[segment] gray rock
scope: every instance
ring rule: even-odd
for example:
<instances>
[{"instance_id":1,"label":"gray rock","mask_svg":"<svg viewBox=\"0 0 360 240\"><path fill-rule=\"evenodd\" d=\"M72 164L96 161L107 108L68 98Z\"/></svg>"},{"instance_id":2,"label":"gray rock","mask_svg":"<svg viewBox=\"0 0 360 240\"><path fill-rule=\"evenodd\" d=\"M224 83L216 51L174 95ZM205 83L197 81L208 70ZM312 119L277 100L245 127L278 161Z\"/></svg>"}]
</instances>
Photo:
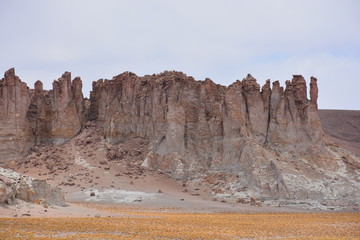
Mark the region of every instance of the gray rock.
<instances>
[{"instance_id":1,"label":"gray rock","mask_svg":"<svg viewBox=\"0 0 360 240\"><path fill-rule=\"evenodd\" d=\"M9 169L0 168L0 205L5 203L9 204L13 202L15 198L28 202L32 203L42 198L47 204L54 205L65 206L65 199L63 191L59 188L50 186L45 180L41 180L26 176L21 175ZM11 184L6 184L6 182L10 182Z\"/></svg>"}]
</instances>

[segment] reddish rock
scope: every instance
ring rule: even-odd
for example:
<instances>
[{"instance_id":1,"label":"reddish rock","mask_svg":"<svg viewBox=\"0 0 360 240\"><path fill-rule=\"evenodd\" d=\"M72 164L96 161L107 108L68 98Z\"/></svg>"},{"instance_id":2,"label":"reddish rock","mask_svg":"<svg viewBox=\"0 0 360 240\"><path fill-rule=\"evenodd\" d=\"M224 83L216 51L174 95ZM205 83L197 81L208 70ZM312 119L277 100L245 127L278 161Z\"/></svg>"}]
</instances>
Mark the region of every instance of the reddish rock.
<instances>
[{"instance_id":1,"label":"reddish rock","mask_svg":"<svg viewBox=\"0 0 360 240\"><path fill-rule=\"evenodd\" d=\"M80 78L76 78L71 83L71 74L67 72L58 80L53 82L54 90L46 91L40 81L35 82L34 90L30 90L15 74L13 67L5 73L4 78L0 80L0 162L0 166L5 166L14 161L20 161L28 152L32 145L47 142L51 142L57 144L63 143L76 135L80 130L85 120L85 115L84 102L81 88L82 84Z\"/></svg>"},{"instance_id":2,"label":"reddish rock","mask_svg":"<svg viewBox=\"0 0 360 240\"><path fill-rule=\"evenodd\" d=\"M242 164L246 164L246 149L250 147L249 140L261 146L265 144L271 149L279 152L292 151L306 152L321 137L322 131L318 124L317 110L309 105L313 104L306 97L306 83L303 77L295 74L292 81L287 81L287 86L285 92L276 81L271 88L268 80L260 92L260 86L250 74L241 81L237 81L228 87L224 87L214 83L209 79L202 81L197 81L180 72L172 72L168 71L157 75L139 77L134 74L126 72L115 77L111 80L100 80L93 83L93 90L91 96L90 114L92 119L97 121L103 127L105 137L111 142L122 141L131 136L143 137L151 140L151 151L147 154L145 165L170 173L177 178L182 178L188 175L190 169L211 169L215 170L239 168Z\"/></svg>"},{"instance_id":3,"label":"reddish rock","mask_svg":"<svg viewBox=\"0 0 360 240\"><path fill-rule=\"evenodd\" d=\"M317 78L313 77L311 77L310 88L310 96L311 102L317 105L318 93Z\"/></svg>"},{"instance_id":4,"label":"reddish rock","mask_svg":"<svg viewBox=\"0 0 360 240\"><path fill-rule=\"evenodd\" d=\"M27 116L28 119L31 124L36 144L40 144L46 142L51 142L55 144L61 144L73 137L79 132L85 121L85 115L84 102L82 92L82 83L80 78L77 77L71 82L71 73L65 72L60 79L53 82L53 90L47 91L42 90L42 84L39 80L35 84L35 91L32 95L31 102Z\"/></svg>"},{"instance_id":5,"label":"reddish rock","mask_svg":"<svg viewBox=\"0 0 360 240\"><path fill-rule=\"evenodd\" d=\"M84 122L84 116L85 112L82 91L82 83L80 78L76 78L71 82L71 73L65 72L58 80L53 82L53 90L50 94L52 102L53 109L52 128L51 127L52 142L56 144L61 144L65 142L76 135L80 130Z\"/></svg>"},{"instance_id":6,"label":"reddish rock","mask_svg":"<svg viewBox=\"0 0 360 240\"><path fill-rule=\"evenodd\" d=\"M0 166L5 166L14 161L19 161L28 151L32 145L32 134L29 127L29 124L26 119L26 115L30 102L30 91L25 83L21 82L18 76L15 75L15 71L13 68L4 73L4 78L0 80Z\"/></svg>"}]
</instances>

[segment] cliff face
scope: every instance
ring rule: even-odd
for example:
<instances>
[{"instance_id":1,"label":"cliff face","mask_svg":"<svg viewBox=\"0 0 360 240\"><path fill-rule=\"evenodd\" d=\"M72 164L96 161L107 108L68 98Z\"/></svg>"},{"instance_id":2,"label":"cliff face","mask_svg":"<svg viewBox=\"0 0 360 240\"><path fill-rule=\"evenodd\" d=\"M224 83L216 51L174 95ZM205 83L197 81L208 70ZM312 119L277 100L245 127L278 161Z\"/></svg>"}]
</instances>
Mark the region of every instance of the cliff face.
<instances>
[{"instance_id":1,"label":"cliff face","mask_svg":"<svg viewBox=\"0 0 360 240\"><path fill-rule=\"evenodd\" d=\"M90 95L90 105L87 110L81 91L82 85L80 78L71 79L70 73L67 72L53 84L53 90L43 91L41 82L35 82L35 90L30 90L15 75L11 68L0 82L1 95L0 102L0 164L4 165L14 160L21 160L31 146L44 143L62 144L79 133L85 121L93 121L88 126L96 125L101 128L99 139L104 138L112 144L106 148L108 160L123 159L124 151L120 148L135 139L143 138L147 146L135 151L135 156L146 156L141 163L132 163L167 173L174 178L186 181L190 184L199 183L209 187L209 192L221 198L245 198L256 197L263 200L300 204L321 203L320 207L334 201L352 203L360 200L360 158L338 147L323 133L317 110L318 87L316 78L312 77L310 83L310 100L307 95L308 91L305 79L300 75L294 75L292 81L287 81L284 89L277 81L271 84L269 79L262 88L251 75L226 87L216 84L209 79L197 81L180 72L167 71L160 74L141 77L129 72L118 75L111 80L100 80L93 83L93 89Z\"/></svg>"},{"instance_id":2,"label":"cliff face","mask_svg":"<svg viewBox=\"0 0 360 240\"><path fill-rule=\"evenodd\" d=\"M78 77L71 82L71 75L67 72L59 79L53 83L53 90L47 91L42 89L42 84L39 80L35 84L34 90L30 90L15 74L14 69L10 69L5 73L4 78L0 80L0 165L5 166L13 161L20 161L27 153L30 148L36 144L47 143L61 144L77 134L80 130L84 122L85 110L83 106L82 83Z\"/></svg>"},{"instance_id":3,"label":"cliff face","mask_svg":"<svg viewBox=\"0 0 360 240\"><path fill-rule=\"evenodd\" d=\"M293 81L288 81L285 91L276 81L271 89L269 80L261 89L251 74L241 81L237 81L228 87L217 85L209 79L202 81L196 81L192 78L178 72L166 72L158 75L139 77L131 73L124 73L111 80L99 81L94 83L91 95L91 117L99 122L104 129L104 135L113 143L122 141L131 136L138 136L152 140L152 150L148 155L149 164L164 171L168 172L179 178L185 177L190 170L204 169L223 170L239 169L239 162L243 157L243 152L251 143L267 147L277 152L294 150L300 154L308 151L309 147L321 139L322 132L317 112L316 98L317 90L316 79L312 79L311 96L312 101L307 99L306 83L302 76L294 76Z\"/></svg>"},{"instance_id":4,"label":"cliff face","mask_svg":"<svg viewBox=\"0 0 360 240\"><path fill-rule=\"evenodd\" d=\"M31 133L28 122L26 120L26 115L30 102L30 91L26 84L22 82L15 74L14 69L11 69L4 73L4 78L0 80L0 166L14 160L16 161L20 160L32 145Z\"/></svg>"},{"instance_id":5,"label":"cliff face","mask_svg":"<svg viewBox=\"0 0 360 240\"><path fill-rule=\"evenodd\" d=\"M65 72L58 80L53 82L53 90L47 91L43 91L42 84L39 80L35 84L35 89L31 95L31 101L27 115L27 119L31 125L31 128L35 139L35 143L38 144L49 142L56 144L62 144L77 134L80 130L85 120L85 111L82 90L82 83L80 78L78 77L71 81L71 75L69 72Z\"/></svg>"},{"instance_id":6,"label":"cliff face","mask_svg":"<svg viewBox=\"0 0 360 240\"><path fill-rule=\"evenodd\" d=\"M360 183L357 179L359 164L359 159L347 152L337 148L327 139L322 130L317 108L318 87L316 78L312 77L310 85L310 100L307 96L307 84L301 75L294 75L292 81L287 81L285 89L276 81L271 85L269 80L262 88L251 75L226 87L216 84L209 79L198 81L179 72L165 72L158 75L139 77L134 74L127 72L108 80L100 80L93 83L93 90L90 97L91 103L89 114L90 119L96 121L103 129L105 138L114 144L127 141L133 137L148 138L150 147L142 166L166 172L174 178L200 182L209 185L215 195L222 197L232 196L247 198L252 195L262 199L283 199L308 203L309 199L319 202L337 200L352 201L359 198Z\"/></svg>"}]
</instances>

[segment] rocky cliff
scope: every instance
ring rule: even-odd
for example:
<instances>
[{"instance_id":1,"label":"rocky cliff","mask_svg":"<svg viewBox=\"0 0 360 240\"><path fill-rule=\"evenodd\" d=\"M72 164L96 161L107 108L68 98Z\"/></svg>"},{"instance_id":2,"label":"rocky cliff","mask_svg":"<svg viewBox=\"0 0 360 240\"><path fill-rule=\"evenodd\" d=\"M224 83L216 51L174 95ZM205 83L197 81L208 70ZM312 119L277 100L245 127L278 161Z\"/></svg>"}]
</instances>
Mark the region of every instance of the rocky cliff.
<instances>
[{"instance_id":1,"label":"rocky cliff","mask_svg":"<svg viewBox=\"0 0 360 240\"><path fill-rule=\"evenodd\" d=\"M17 161L21 160L33 143L31 135L32 135L30 127L28 122L26 116L30 103L30 91L26 84L22 82L15 74L14 69L11 69L4 73L4 78L0 80L0 166L14 160Z\"/></svg>"},{"instance_id":2,"label":"rocky cliff","mask_svg":"<svg viewBox=\"0 0 360 240\"><path fill-rule=\"evenodd\" d=\"M61 144L76 135L80 130L84 122L85 112L82 91L82 84L80 78L75 78L72 82L70 73L67 72L60 78L53 83L53 90L43 90L41 81L36 82L33 91L15 75L14 69L10 69L5 73L4 78L0 80L0 166L5 166L14 161L19 161L27 154L29 149L36 144L47 143Z\"/></svg>"},{"instance_id":3,"label":"rocky cliff","mask_svg":"<svg viewBox=\"0 0 360 240\"><path fill-rule=\"evenodd\" d=\"M308 91L305 79L299 75L294 75L292 81L286 81L285 89L276 81L271 85L269 79L262 88L251 75L226 87L216 84L209 79L197 81L180 72L167 72L156 75L139 77L132 73L126 72L115 77L111 80L101 80L94 82L89 113L89 118L97 122L104 132L104 137L114 144L127 141L133 137L140 137L149 140L149 150L141 166L163 171L176 179L201 182L208 185L212 192L220 197L233 197L248 198L252 196L265 200L284 199L288 202L309 204L309 200L326 205L328 201L356 201L359 197L359 159L350 153L336 147L325 135L322 130L317 107L318 90L316 77L310 79L310 100L307 95Z\"/></svg>"},{"instance_id":4,"label":"rocky cliff","mask_svg":"<svg viewBox=\"0 0 360 240\"><path fill-rule=\"evenodd\" d=\"M72 82L71 77L71 73L65 72L60 79L53 82L53 90L47 91L43 90L41 81L37 81L35 84L35 90L31 92L31 102L27 114L27 119L31 126L34 138L35 144L38 144L46 142L51 142L55 144L61 144L78 134L85 120L85 114L84 101L82 91L82 80L77 76Z\"/></svg>"},{"instance_id":5,"label":"rocky cliff","mask_svg":"<svg viewBox=\"0 0 360 240\"><path fill-rule=\"evenodd\" d=\"M323 134L317 112L317 86L315 77L311 79L310 101L307 97L306 82L302 76L295 75L292 81L287 81L285 90L279 86L279 82L274 82L271 89L269 80L261 89L254 78L250 74L241 81L237 81L228 87L217 85L209 79L198 81L179 72L165 72L159 75L139 77L131 73L124 73L111 80L94 82L91 97L90 117L98 122L103 129L105 137L113 143L123 141L129 137L136 136L151 139L152 143L152 150L148 153L147 163L155 167L172 174L175 178L182 178L187 176L190 170L208 169L217 170L231 170L238 171L242 161L248 158L243 152L253 144L270 149L278 153L293 151L299 154L304 154L310 151L312 145L317 144L322 138Z\"/></svg>"},{"instance_id":6,"label":"rocky cliff","mask_svg":"<svg viewBox=\"0 0 360 240\"><path fill-rule=\"evenodd\" d=\"M41 82L35 82L35 90L30 90L15 76L13 68L7 72L0 84L1 90L1 109L7 113L0 117L2 127L0 133L1 146L0 163L7 163L12 160L19 160L32 145L47 143L62 144L79 133L85 121L92 121L100 130L102 138L113 144L107 148L109 161L116 160L121 161L125 154L120 148L135 139L143 138L147 145L135 156L146 156L139 164L144 168L154 169L169 174L172 178L190 183L196 182L208 187L210 192L220 198L238 198L249 199L253 197L275 204L283 203L332 205L355 204L360 198L360 159L353 154L340 148L327 137L322 130L317 107L318 90L316 78L311 77L309 91L305 79L300 75L294 75L291 81L287 81L284 89L277 80L271 84L269 79L262 88L251 75L226 87L216 84L209 79L198 81L180 72L168 71L159 74L140 77L128 72L116 76L111 80L99 80L93 83L89 109L85 109L85 103L81 91L81 81L78 77L71 81L71 74L67 72L53 84L53 90L43 90ZM16 97L7 93L11 91L16 91Z\"/></svg>"}]
</instances>

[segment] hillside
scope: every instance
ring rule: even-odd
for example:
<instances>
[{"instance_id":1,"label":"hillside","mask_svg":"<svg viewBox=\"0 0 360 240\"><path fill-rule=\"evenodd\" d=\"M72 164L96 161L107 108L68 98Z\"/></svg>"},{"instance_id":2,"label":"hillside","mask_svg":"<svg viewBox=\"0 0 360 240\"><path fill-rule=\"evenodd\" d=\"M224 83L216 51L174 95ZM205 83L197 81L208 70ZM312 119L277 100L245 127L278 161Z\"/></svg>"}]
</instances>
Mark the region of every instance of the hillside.
<instances>
[{"instance_id":1,"label":"hillside","mask_svg":"<svg viewBox=\"0 0 360 240\"><path fill-rule=\"evenodd\" d=\"M360 155L360 111L350 110L319 110L319 116L325 133L332 137L332 140L341 146L348 150Z\"/></svg>"}]
</instances>

